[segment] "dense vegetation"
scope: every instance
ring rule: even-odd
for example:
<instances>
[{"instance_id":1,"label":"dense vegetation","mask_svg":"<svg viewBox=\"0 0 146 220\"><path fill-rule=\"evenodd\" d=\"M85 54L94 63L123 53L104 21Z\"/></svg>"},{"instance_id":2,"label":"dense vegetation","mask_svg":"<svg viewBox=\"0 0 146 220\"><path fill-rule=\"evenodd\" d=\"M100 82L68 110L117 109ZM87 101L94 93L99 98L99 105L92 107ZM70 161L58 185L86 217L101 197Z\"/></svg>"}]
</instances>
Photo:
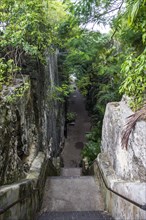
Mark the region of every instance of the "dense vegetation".
<instances>
[{"instance_id":1,"label":"dense vegetation","mask_svg":"<svg viewBox=\"0 0 146 220\"><path fill-rule=\"evenodd\" d=\"M78 38L72 39L70 42L70 53L66 61L69 66L72 66L72 70L78 75L78 86L87 99L87 108L91 116L92 122L92 128L91 133L87 135L88 141L82 155L88 157L89 161L93 161L100 150L100 143L102 122L106 104L111 101L119 101L123 93L130 97L130 106L135 111L143 106L145 100L146 88L146 12L146 1L136 0L133 1L129 0L110 1L106 0L80 0L75 3L74 7L71 7L71 10L77 18L82 27L91 22L95 25L101 23L110 23L111 31L107 34L102 34L96 31L85 29Z\"/></svg>"},{"instance_id":2,"label":"dense vegetation","mask_svg":"<svg viewBox=\"0 0 146 220\"><path fill-rule=\"evenodd\" d=\"M2 0L0 6L0 83L1 90L3 84L8 83L6 84L12 83L17 75L24 74L29 74L35 70L36 68L39 72L39 65L45 65L45 55L47 48L53 49L56 45L61 43L58 37L58 29L60 24L65 20L67 15L65 11L65 6L63 6L61 2L57 0L27 0L23 1L19 0Z\"/></svg>"},{"instance_id":3,"label":"dense vegetation","mask_svg":"<svg viewBox=\"0 0 146 220\"><path fill-rule=\"evenodd\" d=\"M0 11L0 91L4 86L12 84L18 75L23 77L24 74L32 74L35 69L39 70L39 65L45 65L46 49L53 51L57 48L60 50L60 67L62 71L63 86L60 88L56 88L59 93L66 96L68 88L66 86L69 74L76 73L78 86L87 99L87 108L91 116L92 122L92 130L88 137L89 141L83 153L84 156L88 156L93 160L99 150L102 121L106 104L110 101L115 101L121 99L122 94L127 94L131 99L130 104L134 111L141 108L144 103L146 90L146 4L146 0L88 0L82 0L74 1L66 0L62 1L56 0L1 0ZM101 23L106 24L110 24L112 30L107 34L101 34L100 32L86 29L86 25L90 22L95 26Z\"/></svg>"}]
</instances>

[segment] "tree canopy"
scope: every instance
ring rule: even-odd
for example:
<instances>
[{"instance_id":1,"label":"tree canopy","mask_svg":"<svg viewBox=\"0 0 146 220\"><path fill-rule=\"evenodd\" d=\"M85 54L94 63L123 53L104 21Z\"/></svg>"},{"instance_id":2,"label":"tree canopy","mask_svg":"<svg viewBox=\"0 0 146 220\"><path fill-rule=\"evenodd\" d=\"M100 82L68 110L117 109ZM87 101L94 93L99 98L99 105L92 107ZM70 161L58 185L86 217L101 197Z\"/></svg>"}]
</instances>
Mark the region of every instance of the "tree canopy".
<instances>
[{"instance_id":1,"label":"tree canopy","mask_svg":"<svg viewBox=\"0 0 146 220\"><path fill-rule=\"evenodd\" d=\"M146 0L97 0L80 0L74 1L66 0L62 1L56 0L27 0L23 1L17 0L1 0L0 11L0 78L1 84L11 78L17 73L21 73L25 67L30 65L29 60L37 60L45 66L45 52L47 48L59 48L63 55L62 60L63 68L66 73L76 73L79 80L79 86L83 89L83 93L87 95L91 92L96 96L96 100L100 100L99 93L103 96L101 99L105 104L112 96L116 98L120 97L119 90L122 95L124 93L131 97L131 107L135 110L143 106L146 87L146 21ZM91 22L96 25L100 23L106 24L110 24L112 30L107 34L102 34L93 30L87 30L85 25Z\"/></svg>"},{"instance_id":2,"label":"tree canopy","mask_svg":"<svg viewBox=\"0 0 146 220\"><path fill-rule=\"evenodd\" d=\"M30 57L36 60L38 59L41 63L45 62L45 58L44 54L47 48L52 45L61 44L60 39L57 37L58 33L58 28L61 23L66 20L67 15L65 6L60 1L56 0L27 0L23 1L17 0L2 0L0 7L0 56L0 77L1 81L12 75L16 72L20 72L26 63L27 58Z\"/></svg>"},{"instance_id":3,"label":"tree canopy","mask_svg":"<svg viewBox=\"0 0 146 220\"><path fill-rule=\"evenodd\" d=\"M35 64L45 66L46 64L46 50L54 52L56 48L59 49L59 65L62 82L62 87L56 87L54 90L56 94L52 97L62 101L62 97L68 96L68 84L69 74L76 74L78 87L86 98L87 108L91 118L92 124L92 128L91 133L87 136L88 142L83 152L83 156L89 156L92 161L100 150L101 129L106 103L113 101L119 101L124 93L130 97L130 106L134 111L141 108L144 104L146 99L146 6L146 0L23 0L1 0L0 9L0 91L6 86L11 84L17 75L29 74L34 71L38 71ZM110 25L111 29L107 34L101 33L93 28L102 23ZM87 24L92 24L92 29L86 29Z\"/></svg>"}]
</instances>

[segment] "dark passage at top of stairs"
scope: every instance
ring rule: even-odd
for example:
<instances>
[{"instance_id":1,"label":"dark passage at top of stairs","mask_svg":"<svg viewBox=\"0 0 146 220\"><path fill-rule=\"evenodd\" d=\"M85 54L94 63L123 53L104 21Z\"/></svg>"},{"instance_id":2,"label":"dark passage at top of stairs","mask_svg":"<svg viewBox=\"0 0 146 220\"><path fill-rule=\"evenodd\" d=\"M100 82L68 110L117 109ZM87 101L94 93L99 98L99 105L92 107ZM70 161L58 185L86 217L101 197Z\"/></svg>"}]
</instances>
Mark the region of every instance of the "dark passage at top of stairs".
<instances>
[{"instance_id":1,"label":"dark passage at top of stairs","mask_svg":"<svg viewBox=\"0 0 146 220\"><path fill-rule=\"evenodd\" d=\"M107 212L101 211L79 211L77 212L49 212L45 213L38 218L38 220L113 220L113 219Z\"/></svg>"}]
</instances>

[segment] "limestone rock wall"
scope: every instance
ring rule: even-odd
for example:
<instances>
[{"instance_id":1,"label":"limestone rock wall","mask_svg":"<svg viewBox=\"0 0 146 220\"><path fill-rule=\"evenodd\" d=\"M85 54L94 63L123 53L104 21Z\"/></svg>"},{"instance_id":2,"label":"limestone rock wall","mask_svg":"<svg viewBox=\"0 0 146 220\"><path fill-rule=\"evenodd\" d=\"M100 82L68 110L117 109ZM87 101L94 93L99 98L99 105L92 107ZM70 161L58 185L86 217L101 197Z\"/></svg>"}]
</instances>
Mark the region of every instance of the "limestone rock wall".
<instances>
[{"instance_id":1,"label":"limestone rock wall","mask_svg":"<svg viewBox=\"0 0 146 220\"><path fill-rule=\"evenodd\" d=\"M120 179L134 181L146 182L146 126L146 121L141 121L137 122L135 127L130 136L129 140L128 149L122 149L121 142L121 133L126 123L127 117L133 113L131 109L128 107L127 100L123 98L121 102L117 103L110 103L107 105L103 123L102 138L102 153L106 153L114 169L116 174Z\"/></svg>"},{"instance_id":2,"label":"limestone rock wall","mask_svg":"<svg viewBox=\"0 0 146 220\"><path fill-rule=\"evenodd\" d=\"M23 163L25 159L30 153L29 151L35 144L37 137L35 135L37 131L35 123L34 113L33 109L32 98L30 94L30 89L29 89L23 93L21 97L17 97L13 101L13 92L10 96L12 100L7 102L7 96L1 101L0 106L0 140L0 183L1 185L15 181L25 176L25 172L28 168ZM20 84L18 88L21 88L22 85Z\"/></svg>"},{"instance_id":3,"label":"limestone rock wall","mask_svg":"<svg viewBox=\"0 0 146 220\"><path fill-rule=\"evenodd\" d=\"M129 139L128 146L127 150L122 148L121 143L122 132L127 120L127 117L134 113L132 111L128 106L128 100L125 96L121 102L117 102L109 103L107 105L103 122L102 137L102 141L101 152L94 163L94 175L99 177L99 179L105 203L105 209L111 213L115 220L123 219L124 220L131 219L136 220L140 219L142 220L146 219L146 153L146 121L141 121L137 122L135 127L132 132Z\"/></svg>"},{"instance_id":4,"label":"limestone rock wall","mask_svg":"<svg viewBox=\"0 0 146 220\"><path fill-rule=\"evenodd\" d=\"M106 153L100 153L97 159L94 163L93 169L94 173L94 175L99 178L98 179L100 184L100 188L103 195L105 207L105 211L106 210L111 213L111 214L115 220L145 220L146 218L146 186L145 182L133 181L127 181L119 179L119 178L115 173L112 166L110 161L107 156Z\"/></svg>"},{"instance_id":5,"label":"limestone rock wall","mask_svg":"<svg viewBox=\"0 0 146 220\"><path fill-rule=\"evenodd\" d=\"M54 86L59 84L59 80L57 66L57 54L46 54L47 60L47 64L44 69L38 62L35 68L38 71L33 71L27 79L17 79L14 85L2 91L0 102L0 185L13 183L21 179L26 177L32 163L39 151L43 151L48 156L57 156L60 148L60 144L63 140L64 122L63 104L59 103L52 98L53 90ZM24 81L27 81L28 86L22 92L21 89L24 85ZM14 97L16 90L21 93Z\"/></svg>"}]
</instances>

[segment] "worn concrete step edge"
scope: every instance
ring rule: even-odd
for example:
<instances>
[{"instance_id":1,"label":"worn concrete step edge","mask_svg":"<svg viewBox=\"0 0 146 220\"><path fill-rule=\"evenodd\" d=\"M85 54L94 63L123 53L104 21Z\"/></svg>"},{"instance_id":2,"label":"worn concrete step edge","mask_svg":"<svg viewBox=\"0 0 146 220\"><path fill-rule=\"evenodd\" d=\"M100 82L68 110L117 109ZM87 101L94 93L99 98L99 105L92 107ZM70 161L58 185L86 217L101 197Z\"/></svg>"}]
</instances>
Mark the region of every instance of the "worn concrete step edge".
<instances>
[{"instance_id":1,"label":"worn concrete step edge","mask_svg":"<svg viewBox=\"0 0 146 220\"><path fill-rule=\"evenodd\" d=\"M112 216L107 212L105 211L77 211L75 212L71 211L69 212L46 212L41 215L37 218L35 219L38 220L48 220L46 219L53 220L114 220Z\"/></svg>"},{"instance_id":2,"label":"worn concrete step edge","mask_svg":"<svg viewBox=\"0 0 146 220\"><path fill-rule=\"evenodd\" d=\"M82 174L82 168L61 168L61 171L60 175L63 176L81 176Z\"/></svg>"},{"instance_id":3,"label":"worn concrete step edge","mask_svg":"<svg viewBox=\"0 0 146 220\"><path fill-rule=\"evenodd\" d=\"M59 180L64 179L87 179L94 178L94 176L53 176L46 178L52 180L50 179L54 180L53 179Z\"/></svg>"}]
</instances>

